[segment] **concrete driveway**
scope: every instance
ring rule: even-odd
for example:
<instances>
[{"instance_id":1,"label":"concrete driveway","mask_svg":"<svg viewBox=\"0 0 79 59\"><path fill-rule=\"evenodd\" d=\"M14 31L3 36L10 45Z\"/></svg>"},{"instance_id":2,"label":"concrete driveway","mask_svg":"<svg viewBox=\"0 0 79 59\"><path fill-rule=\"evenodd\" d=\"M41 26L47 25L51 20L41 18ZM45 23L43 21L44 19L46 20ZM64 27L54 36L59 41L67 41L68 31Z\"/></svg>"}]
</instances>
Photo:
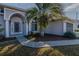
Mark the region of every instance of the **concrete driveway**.
<instances>
[{"instance_id":1,"label":"concrete driveway","mask_svg":"<svg viewBox=\"0 0 79 59\"><path fill-rule=\"evenodd\" d=\"M22 37L18 37L17 39L22 45L32 47L36 48L47 47L58 46L71 45L78 45L79 43L79 39L66 40L62 40L54 41L44 41L46 42L42 41L36 42L32 41L35 39L27 40L26 38Z\"/></svg>"}]
</instances>

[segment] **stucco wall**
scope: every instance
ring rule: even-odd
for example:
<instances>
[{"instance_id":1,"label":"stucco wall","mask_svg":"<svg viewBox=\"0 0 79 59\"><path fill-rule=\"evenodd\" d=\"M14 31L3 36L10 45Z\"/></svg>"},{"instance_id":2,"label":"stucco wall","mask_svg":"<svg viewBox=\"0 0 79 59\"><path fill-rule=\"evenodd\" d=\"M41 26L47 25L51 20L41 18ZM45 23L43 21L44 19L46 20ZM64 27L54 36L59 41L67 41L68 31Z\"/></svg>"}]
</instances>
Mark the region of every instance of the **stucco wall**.
<instances>
[{"instance_id":1,"label":"stucco wall","mask_svg":"<svg viewBox=\"0 0 79 59\"><path fill-rule=\"evenodd\" d=\"M46 27L45 33L51 34L62 35L63 33L63 22L61 21L57 21L50 23L47 28Z\"/></svg>"},{"instance_id":2,"label":"stucco wall","mask_svg":"<svg viewBox=\"0 0 79 59\"><path fill-rule=\"evenodd\" d=\"M8 8L4 8L4 20L9 20L10 22L10 18L15 14L19 14L24 18L22 19L24 22L25 18L25 12L12 9ZM24 32L21 34L26 34L26 27L25 29L26 25L23 26L24 30L23 28ZM11 32L10 28L11 29L9 26L9 35L11 34L10 31ZM16 20L17 20L17 19L16 18ZM10 24L9 25L10 27ZM5 30L6 30L6 29L5 28ZM8 33L8 32L7 31L7 33Z\"/></svg>"},{"instance_id":3,"label":"stucco wall","mask_svg":"<svg viewBox=\"0 0 79 59\"><path fill-rule=\"evenodd\" d=\"M10 20L10 18L13 14L18 13L24 16L25 16L25 12L20 11L7 8L4 8L4 20Z\"/></svg>"}]
</instances>

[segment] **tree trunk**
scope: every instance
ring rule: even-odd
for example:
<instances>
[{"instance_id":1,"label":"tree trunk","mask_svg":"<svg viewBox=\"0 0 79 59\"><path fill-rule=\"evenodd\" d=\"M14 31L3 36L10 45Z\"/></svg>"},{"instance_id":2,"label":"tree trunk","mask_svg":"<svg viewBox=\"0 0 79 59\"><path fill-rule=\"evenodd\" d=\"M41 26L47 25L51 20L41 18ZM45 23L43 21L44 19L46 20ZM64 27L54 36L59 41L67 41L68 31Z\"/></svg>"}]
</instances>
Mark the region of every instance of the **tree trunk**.
<instances>
[{"instance_id":1,"label":"tree trunk","mask_svg":"<svg viewBox=\"0 0 79 59\"><path fill-rule=\"evenodd\" d=\"M44 31L41 31L41 36L44 36Z\"/></svg>"},{"instance_id":2,"label":"tree trunk","mask_svg":"<svg viewBox=\"0 0 79 59\"><path fill-rule=\"evenodd\" d=\"M40 26L40 35L43 36L44 36L44 31L43 28L42 30Z\"/></svg>"}]
</instances>

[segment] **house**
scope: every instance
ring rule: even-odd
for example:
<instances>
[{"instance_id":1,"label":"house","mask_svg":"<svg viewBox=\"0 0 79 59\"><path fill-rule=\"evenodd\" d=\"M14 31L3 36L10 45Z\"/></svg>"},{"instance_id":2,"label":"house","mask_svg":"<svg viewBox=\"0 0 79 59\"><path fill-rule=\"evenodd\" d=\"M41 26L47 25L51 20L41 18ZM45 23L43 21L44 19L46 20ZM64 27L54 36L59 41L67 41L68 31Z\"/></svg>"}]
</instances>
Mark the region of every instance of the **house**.
<instances>
[{"instance_id":1,"label":"house","mask_svg":"<svg viewBox=\"0 0 79 59\"><path fill-rule=\"evenodd\" d=\"M3 31L2 32L0 32L0 34L5 35L6 37L13 37L13 36L18 36L21 35L24 36L24 35L28 35L28 30L31 32L39 32L39 28L36 22L35 21L30 21L30 23L28 28L28 23L27 20L25 19L25 10L27 10L27 7L25 7L30 5L30 6L33 6L34 4L32 5L30 4L29 5L21 6L22 4L17 4L18 7L10 6L10 4L7 5L7 4L0 4L0 24L1 25L0 28L3 28ZM63 35L65 32L67 32L67 31L75 32L75 29L77 31L76 29L79 28L78 22L79 23L79 20L63 20L63 21L62 20L52 22L47 27L44 32L48 34ZM19 8L20 6L25 8ZM26 8L26 9L23 9ZM29 28L29 29L28 29Z\"/></svg>"},{"instance_id":2,"label":"house","mask_svg":"<svg viewBox=\"0 0 79 59\"><path fill-rule=\"evenodd\" d=\"M1 25L0 28L3 28L3 31L2 32L0 32L0 34L5 35L6 37L11 37L11 36L18 36L18 35L27 35L28 33L27 31L28 31L28 24L27 24L27 20L25 19L25 10L23 8L16 7L18 5L18 6L24 7L24 8L26 7L26 9L30 8L33 4L32 3L30 7L28 7L30 4L23 5L23 4L18 4L16 6L12 6L7 4L0 4L0 24ZM12 5L15 5L15 4L12 4ZM24 7L24 6L26 6ZM30 27L29 28L30 28Z\"/></svg>"},{"instance_id":3,"label":"house","mask_svg":"<svg viewBox=\"0 0 79 59\"><path fill-rule=\"evenodd\" d=\"M70 19L56 21L50 23L45 31L46 33L58 35L62 35L66 32L71 31L69 32L74 32L76 35L76 37L79 37L79 4L77 3L65 3L63 4L62 2L61 6L62 4L63 12L65 14L62 14L66 16Z\"/></svg>"}]
</instances>

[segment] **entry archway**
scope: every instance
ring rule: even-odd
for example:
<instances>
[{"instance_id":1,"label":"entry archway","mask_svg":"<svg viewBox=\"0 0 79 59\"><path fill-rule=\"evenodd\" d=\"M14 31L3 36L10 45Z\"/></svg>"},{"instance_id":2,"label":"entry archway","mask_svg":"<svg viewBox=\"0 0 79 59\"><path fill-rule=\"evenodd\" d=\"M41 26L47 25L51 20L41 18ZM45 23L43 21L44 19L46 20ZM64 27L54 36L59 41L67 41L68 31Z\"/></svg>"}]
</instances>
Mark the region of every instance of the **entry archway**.
<instances>
[{"instance_id":1,"label":"entry archway","mask_svg":"<svg viewBox=\"0 0 79 59\"><path fill-rule=\"evenodd\" d=\"M26 28L24 27L26 26L25 21L26 21L24 16L18 13L16 13L10 16L10 23L9 21L10 25L9 28L10 26L10 30L9 34L13 36L16 35L24 35L25 33Z\"/></svg>"}]
</instances>

